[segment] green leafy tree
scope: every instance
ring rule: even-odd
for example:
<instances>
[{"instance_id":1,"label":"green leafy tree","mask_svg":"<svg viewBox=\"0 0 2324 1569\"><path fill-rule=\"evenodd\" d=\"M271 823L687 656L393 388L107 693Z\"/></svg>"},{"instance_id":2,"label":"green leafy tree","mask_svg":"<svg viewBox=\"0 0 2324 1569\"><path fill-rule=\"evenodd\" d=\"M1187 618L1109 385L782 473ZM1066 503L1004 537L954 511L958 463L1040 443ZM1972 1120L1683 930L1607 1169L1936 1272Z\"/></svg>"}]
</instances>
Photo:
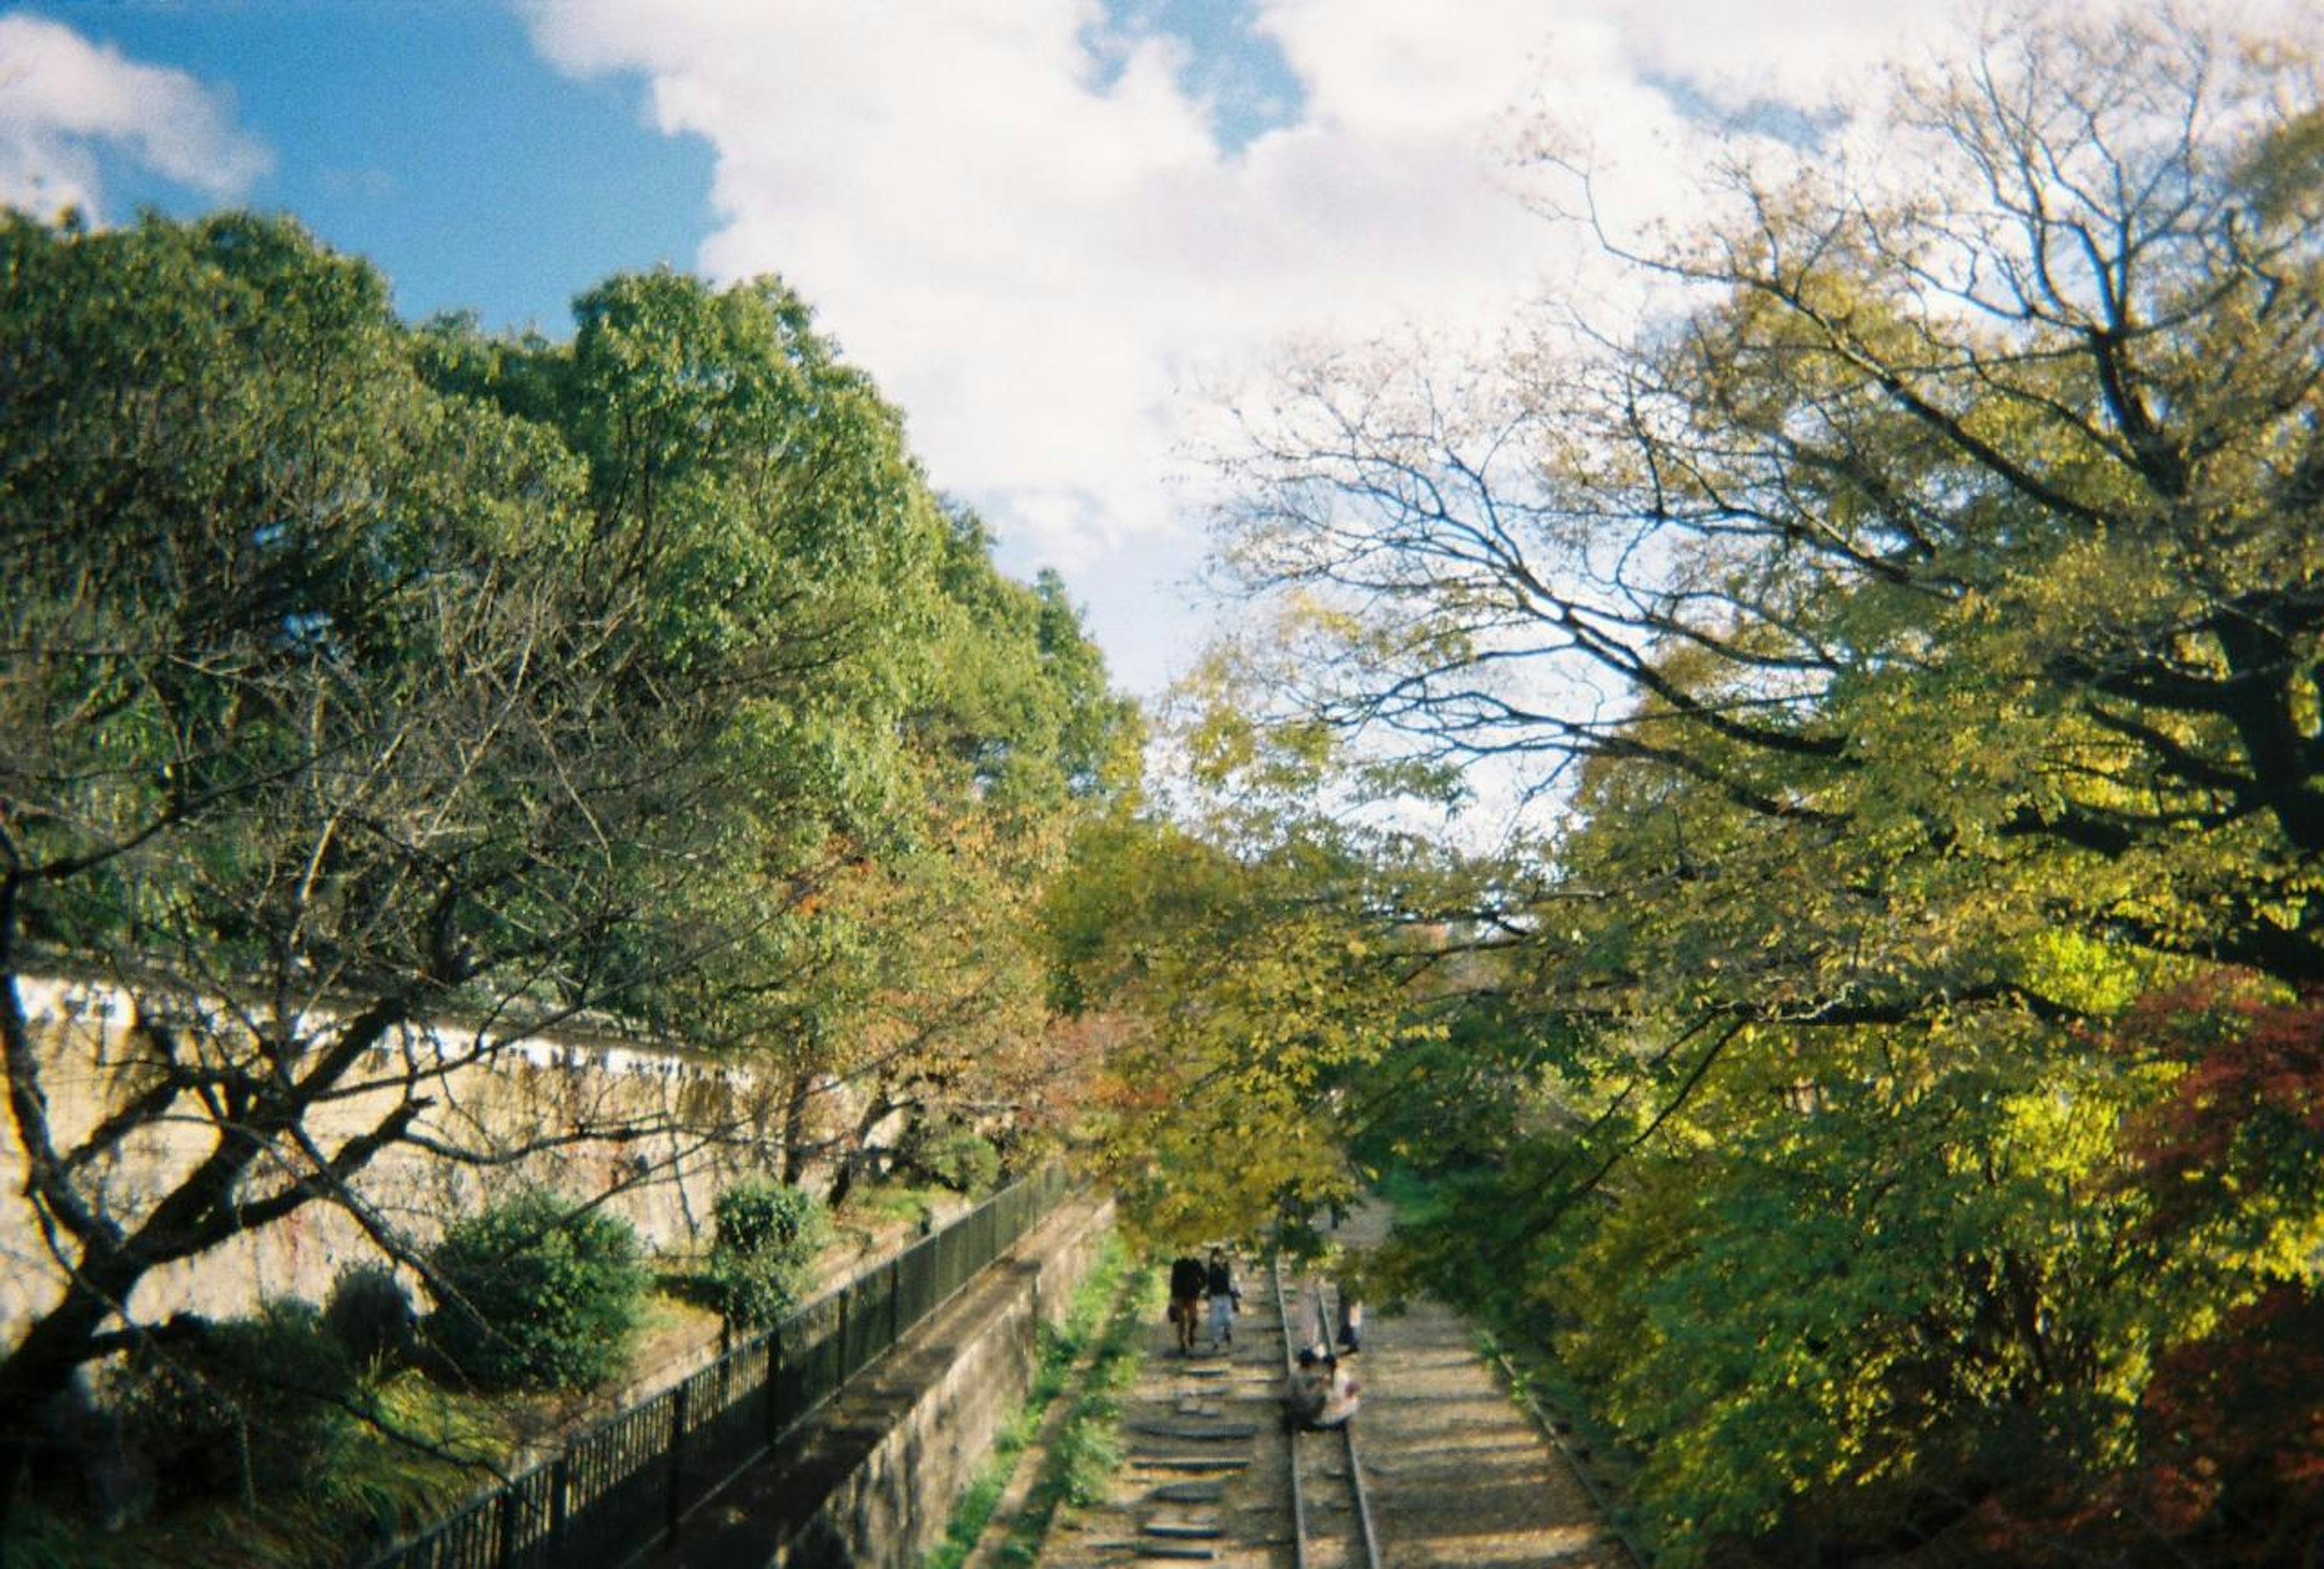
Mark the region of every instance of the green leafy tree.
<instances>
[{"instance_id":1,"label":"green leafy tree","mask_svg":"<svg viewBox=\"0 0 2324 1569\"><path fill-rule=\"evenodd\" d=\"M665 976L644 946L623 1005L700 1043L746 1055L778 1084L765 1132L780 1146L786 1181L834 1167L837 1197L894 1119L953 1112L1006 1121L1037 1084L1044 1020L1022 908L1054 866L1068 817L1135 773L1135 723L1054 577L1030 589L998 573L982 522L936 502L902 447L899 419L815 330L805 304L773 279L719 291L668 272L616 279L581 299L573 344L480 342L456 320L432 328L438 377L557 429L586 463L591 521L582 569L591 583L631 586L658 614L641 627L652 680L678 689L735 694L729 721L712 739L724 776L747 784L704 813L702 870L660 915L677 941L722 962Z\"/></svg>"},{"instance_id":2,"label":"green leafy tree","mask_svg":"<svg viewBox=\"0 0 2324 1569\"><path fill-rule=\"evenodd\" d=\"M720 1310L730 1322L755 1328L770 1327L803 1301L814 1283L816 1257L830 1237L829 1213L813 1195L791 1186L764 1179L746 1179L723 1191L714 1204L715 1241L705 1273Z\"/></svg>"},{"instance_id":3,"label":"green leafy tree","mask_svg":"<svg viewBox=\"0 0 2324 1569\"><path fill-rule=\"evenodd\" d=\"M2167 1098L2136 1120L2129 1146L2136 1163L2115 1178L2122 1195L2142 1203L2143 1219L2126 1236L2147 1298L2201 1306L2167 1319L2155 1334L2154 1373L2139 1393L2135 1435L2082 1476L2030 1465L1986 1509L2001 1551L2036 1564L2096 1545L2128 1556L2172 1556L2228 1564L2289 1562L2314 1550L2316 1523L2324 1514L2324 1364L2316 1334L2324 1308L2312 1263L2323 1219L2314 1198L2324 1164L2324 1034L2315 995L2282 1002L2236 985L2182 988L2144 999L2110 1030L2108 1045L2130 1060L2181 1068Z\"/></svg>"},{"instance_id":4,"label":"green leafy tree","mask_svg":"<svg viewBox=\"0 0 2324 1569\"><path fill-rule=\"evenodd\" d=\"M107 232L0 222L0 1037L24 1203L51 1265L26 1331L0 1358L0 1500L12 1496L56 1397L88 1362L151 1343L140 1285L317 1203L343 1209L391 1256L425 1274L425 1246L366 1192L365 1177L389 1151L492 1172L570 1139L638 1139L686 1116L687 1143L749 1138L844 1160L844 1139L802 1133L813 1099L874 1071L852 1038L899 979L888 955L936 923L906 897L979 898L1004 923L1074 811L1127 752L1127 720L1058 590L1001 584L978 536L959 536L902 448L899 420L772 280L721 291L669 273L617 278L582 299L573 342L488 339L457 318L405 328L375 273L281 222L236 215ZM716 1085L668 1112L494 1142L453 1105L447 1082L584 1011L749 1062L759 1093ZM33 980L57 972L106 979L132 999L118 1097L89 1115L69 1110L27 1007ZM958 1103L975 1102L985 1040L1039 1041L1039 1011L1017 1005L1015 959L948 975L920 1014L993 1020L945 1036ZM149 1186L116 1180L119 1155L158 1149L166 1159ZM961 879L942 872L954 837L999 847ZM945 651L991 652L954 677Z\"/></svg>"},{"instance_id":5,"label":"green leafy tree","mask_svg":"<svg viewBox=\"0 0 2324 1569\"><path fill-rule=\"evenodd\" d=\"M1252 589L1295 599L1319 663L1296 695L1307 711L1438 755L1526 759L1533 789L1591 759L1634 761L1655 789L1690 780L1732 801L1772 844L1880 841L1896 859L2009 869L2050 857L2079 897L2048 918L2301 983L2316 974L2318 568L2316 162L2306 59L2292 49L2254 53L2159 23L2112 37L2037 27L1899 98L1886 153L1913 159L1916 193L1892 200L1846 165L1780 182L1736 174L1731 222L1692 245L1621 255L1697 303L1618 340L1539 353L1461 383L1378 357L1323 364L1298 375L1239 470L1249 499L1225 523L1224 556Z\"/></svg>"},{"instance_id":6,"label":"green leafy tree","mask_svg":"<svg viewBox=\"0 0 2324 1569\"><path fill-rule=\"evenodd\" d=\"M13 1490L49 1398L87 1361L141 1341L134 1293L147 1276L321 1201L343 1205L392 1247L393 1227L361 1197L355 1180L384 1149L459 1137L430 1117L444 1077L558 1014L543 976L584 992L631 891L616 841L644 857L682 773L646 770L686 720L604 702L607 619L585 624L564 611L576 474L562 450L524 428L435 397L414 373L375 273L320 250L290 225L236 217L94 235L7 218L0 350L11 379L0 457L7 678L0 688L0 1035L23 1189L55 1269L28 1330L0 1359L0 1491ZM95 1118L58 1119L23 983L59 964L103 974L134 999L122 1096ZM146 1192L113 1181L114 1157L167 1129L171 1158ZM457 1013L487 1021L453 1039L415 1032Z\"/></svg>"},{"instance_id":7,"label":"green leafy tree","mask_svg":"<svg viewBox=\"0 0 2324 1569\"><path fill-rule=\"evenodd\" d=\"M1302 367L1244 457L1222 549L1246 587L1279 606L1303 669L1251 722L1283 735L1351 734L1381 761L1455 762L1559 811L1554 835L1508 866L1469 931L1506 938L1476 978L1480 1019L1528 1020L1546 1073L1494 1139L1509 1170L1451 1223L1525 1267L1513 1277L1648 1455L1642 1482L1677 1562L1715 1558L1748 1537L1847 1555L1943 1537L1966 1551L2006 1477L2088 1483L2137 1452L2159 1356L2199 1340L2224 1301L2242 1325L2292 1324L2312 1269L2217 1249L2192 1218L2119 1181L2133 1135L2195 1068L2102 1050L2103 1030L2142 994L2224 974L2282 1001L2318 980L2324 743L2318 725L2324 306L2313 39L2255 47L2159 20L2108 32L2034 24L1897 89L1882 152L1914 171L1902 191L1835 155L1810 172L1733 169L1700 235L1660 244L1601 235L1663 307L1637 328L1539 337L1510 363L1453 374L1377 352ZM2219 1268L2201 1280L2140 1274L2148 1225ZM2255 1234L2305 1235L2242 1182L2222 1213Z\"/></svg>"},{"instance_id":8,"label":"green leafy tree","mask_svg":"<svg viewBox=\"0 0 2324 1569\"><path fill-rule=\"evenodd\" d=\"M1315 808L1310 793L1339 761L1323 734L1268 732L1240 722L1238 673L1222 665L1207 671L1198 704L1172 737L1192 765L1177 819L1127 809L1091 823L1044 909L1061 1005L1086 1018L1105 1020L1100 1160L1133 1229L1155 1244L1277 1232L1305 1246L1314 1215L1350 1203L1362 1181L1351 1145L1397 1097L1381 1065L1442 1038L1444 1027L1413 984L1431 955L1412 936L1414 867L1397 865L1397 850L1418 847Z\"/></svg>"}]
</instances>

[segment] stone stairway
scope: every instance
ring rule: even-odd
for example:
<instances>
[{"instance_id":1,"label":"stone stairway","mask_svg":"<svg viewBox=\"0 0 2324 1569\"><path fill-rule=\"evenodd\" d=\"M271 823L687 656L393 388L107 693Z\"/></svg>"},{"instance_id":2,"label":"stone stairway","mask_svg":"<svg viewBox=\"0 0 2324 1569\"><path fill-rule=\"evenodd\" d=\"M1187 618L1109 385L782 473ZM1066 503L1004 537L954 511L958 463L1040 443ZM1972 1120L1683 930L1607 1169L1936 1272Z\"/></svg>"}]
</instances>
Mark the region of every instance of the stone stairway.
<instances>
[{"instance_id":1,"label":"stone stairway","mask_svg":"<svg viewBox=\"0 0 2324 1569\"><path fill-rule=\"evenodd\" d=\"M1249 1295L1231 1345L1180 1355L1166 1325L1155 1324L1139 1377L1123 1398L1120 1434L1124 1460L1105 1501L1073 1512L1053 1532L1040 1559L1045 1569L1084 1569L1150 1562L1201 1562L1246 1568L1277 1562L1288 1526L1283 1496L1284 1438L1277 1420L1281 1379L1280 1332L1272 1306Z\"/></svg>"}]
</instances>

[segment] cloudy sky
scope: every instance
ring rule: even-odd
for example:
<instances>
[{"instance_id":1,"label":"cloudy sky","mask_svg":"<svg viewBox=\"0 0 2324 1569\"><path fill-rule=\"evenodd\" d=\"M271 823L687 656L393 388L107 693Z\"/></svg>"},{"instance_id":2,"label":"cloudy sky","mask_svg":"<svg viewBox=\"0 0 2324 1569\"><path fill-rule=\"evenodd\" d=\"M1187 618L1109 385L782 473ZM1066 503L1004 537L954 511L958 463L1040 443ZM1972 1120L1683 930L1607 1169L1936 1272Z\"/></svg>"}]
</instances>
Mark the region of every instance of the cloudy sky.
<instances>
[{"instance_id":1,"label":"cloudy sky","mask_svg":"<svg viewBox=\"0 0 2324 1569\"><path fill-rule=\"evenodd\" d=\"M613 272L666 263L723 281L776 271L816 306L819 321L907 411L913 443L936 485L985 512L1011 569L1061 568L1126 685L1151 693L1185 667L1203 631L1184 589L1202 554L1201 487L1189 449L1214 396L1292 343L1419 327L1484 332L1533 296L1590 287L1572 235L1526 209L1515 156L1524 125L1547 115L1619 176L1607 187L1637 215L1675 209L1710 138L1745 132L1799 143L1833 94L1867 80L1876 61L1927 46L1932 6L1868 0L51 0L0 13L0 199L45 214L72 203L99 221L237 204L294 213L326 241L379 264L407 316L471 308L490 326L567 331L569 299Z\"/></svg>"}]
</instances>

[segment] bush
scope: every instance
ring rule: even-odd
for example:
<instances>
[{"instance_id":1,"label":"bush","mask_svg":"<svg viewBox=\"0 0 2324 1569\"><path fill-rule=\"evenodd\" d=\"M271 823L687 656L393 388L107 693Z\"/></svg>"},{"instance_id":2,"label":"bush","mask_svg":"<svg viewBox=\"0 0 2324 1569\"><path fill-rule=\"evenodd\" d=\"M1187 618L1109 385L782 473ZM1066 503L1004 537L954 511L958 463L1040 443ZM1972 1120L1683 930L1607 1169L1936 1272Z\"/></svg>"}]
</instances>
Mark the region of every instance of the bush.
<instances>
[{"instance_id":1,"label":"bush","mask_svg":"<svg viewBox=\"0 0 2324 1569\"><path fill-rule=\"evenodd\" d=\"M633 1230L624 1220L598 1212L569 1213L571 1206L553 1194L528 1194L494 1206L454 1225L429 1258L440 1300L429 1323L429 1339L462 1373L486 1388L587 1388L624 1371L641 1317L649 1278Z\"/></svg>"},{"instance_id":2,"label":"bush","mask_svg":"<svg viewBox=\"0 0 2324 1569\"><path fill-rule=\"evenodd\" d=\"M999 1152L991 1141L961 1123L940 1119L915 1123L901 1142L898 1154L899 1166L908 1174L971 1196L990 1192L998 1184L1001 1163Z\"/></svg>"},{"instance_id":3,"label":"bush","mask_svg":"<svg viewBox=\"0 0 2324 1569\"><path fill-rule=\"evenodd\" d=\"M822 1204L808 1193L766 1178L746 1178L720 1194L714 1205L715 1240L705 1278L714 1305L731 1323L758 1329L770 1326L801 1301L813 1284L815 1260L829 1236L829 1218Z\"/></svg>"},{"instance_id":4,"label":"bush","mask_svg":"<svg viewBox=\"0 0 2324 1569\"><path fill-rule=\"evenodd\" d=\"M351 1266L340 1271L322 1315L323 1326L359 1368L373 1371L408 1363L416 1351L418 1316L409 1292L390 1264L375 1263Z\"/></svg>"},{"instance_id":5,"label":"bush","mask_svg":"<svg viewBox=\"0 0 2324 1569\"><path fill-rule=\"evenodd\" d=\"M356 1381L354 1366L312 1303L292 1297L269 1300L254 1315L209 1324L188 1319L174 1320L168 1345L136 1355L115 1385L115 1404L130 1451L152 1466L159 1496L172 1501L232 1493L251 1496L305 1490L328 1470L344 1448L354 1422L348 1407Z\"/></svg>"}]
</instances>

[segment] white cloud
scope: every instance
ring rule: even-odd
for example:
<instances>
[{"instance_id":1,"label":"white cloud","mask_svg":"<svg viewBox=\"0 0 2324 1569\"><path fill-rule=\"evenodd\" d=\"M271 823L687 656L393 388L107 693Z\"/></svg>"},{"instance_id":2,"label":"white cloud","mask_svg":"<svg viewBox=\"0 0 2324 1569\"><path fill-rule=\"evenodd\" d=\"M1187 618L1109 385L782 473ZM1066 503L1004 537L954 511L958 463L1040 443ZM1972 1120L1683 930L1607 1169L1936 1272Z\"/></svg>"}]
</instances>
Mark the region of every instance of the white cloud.
<instances>
[{"instance_id":1,"label":"white cloud","mask_svg":"<svg viewBox=\"0 0 2324 1569\"><path fill-rule=\"evenodd\" d=\"M1178 457L1198 381L1231 374L1288 335L1388 330L1408 319L1491 324L1519 299L1582 277L1579 239L1511 198L1516 120L1546 114L1588 144L1624 221L1686 215L1710 128L1674 97L1674 85L1733 107L1775 97L1810 104L1871 77L1870 65L1910 46L1919 8L1828 0L1588 0L1546 8L1535 0L1252 0L1252 30L1277 45L1305 94L1298 117L1230 152L1213 140L1213 107L1181 88L1182 44L1121 32L1093 0L679 0L649 8L622 0L532 0L530 23L541 51L567 71L643 70L661 129L703 135L717 151L714 199L721 220L699 263L720 279L779 271L817 307L820 322L908 413L914 443L937 484L980 504L1019 564L1056 563L1087 599L1120 676L1149 689L1187 661L1191 638L1157 607L1201 553Z\"/></svg>"},{"instance_id":2,"label":"white cloud","mask_svg":"<svg viewBox=\"0 0 2324 1569\"><path fill-rule=\"evenodd\" d=\"M69 205L100 216L103 207L98 146L107 144L172 180L224 199L237 198L272 167L272 153L262 142L236 129L225 100L186 73L135 63L113 48L94 45L68 26L25 14L0 15L0 202L45 215Z\"/></svg>"},{"instance_id":3,"label":"white cloud","mask_svg":"<svg viewBox=\"0 0 2324 1569\"><path fill-rule=\"evenodd\" d=\"M1257 24L1278 42L1309 94L1303 118L1230 153L1213 140L1212 107L1180 87L1181 44L1120 34L1087 48L1106 20L1083 0L991 0L926 7L883 0L795 0L775 6L698 0L642 15L619 0L559 0L530 13L543 52L568 70L644 69L661 128L703 135L718 150L714 198L723 221L699 260L716 277L779 270L816 306L821 322L908 412L915 444L939 485L980 502L1023 563L1056 562L1094 603L1152 598L1194 568L1201 540L1174 481L1180 410L1198 369L1253 354L1287 331L1343 329L1531 289L1547 251L1543 227L1496 190L1492 137L1500 115L1526 86L1525 52L1497 50L1533 7L1510 3L1481 40L1462 41L1400 4L1266 5ZM1185 650L1101 625L1122 675L1154 685ZM1142 595L1093 586L1116 575L1140 579Z\"/></svg>"}]
</instances>

